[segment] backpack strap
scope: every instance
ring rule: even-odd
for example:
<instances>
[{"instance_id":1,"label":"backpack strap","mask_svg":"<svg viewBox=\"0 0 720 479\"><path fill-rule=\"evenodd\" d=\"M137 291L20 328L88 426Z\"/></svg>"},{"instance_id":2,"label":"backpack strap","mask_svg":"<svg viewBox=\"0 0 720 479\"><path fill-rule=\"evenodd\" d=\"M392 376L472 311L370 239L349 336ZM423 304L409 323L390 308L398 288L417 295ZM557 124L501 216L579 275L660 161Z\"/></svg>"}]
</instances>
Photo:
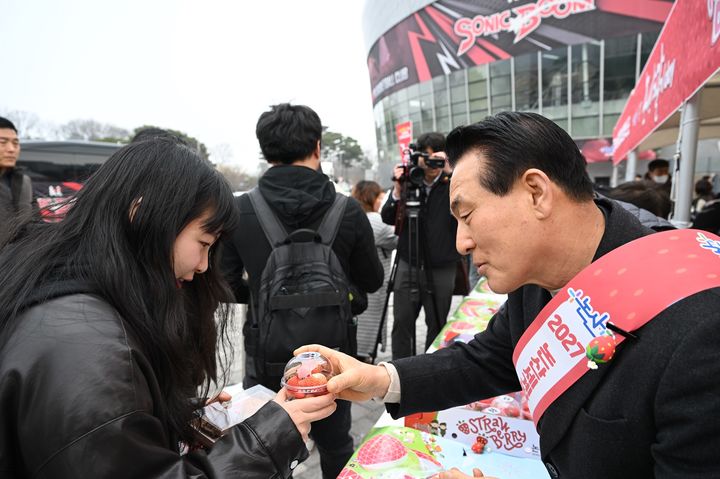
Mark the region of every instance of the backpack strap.
<instances>
[{"instance_id":1,"label":"backpack strap","mask_svg":"<svg viewBox=\"0 0 720 479\"><path fill-rule=\"evenodd\" d=\"M20 201L21 193L23 185L24 175L16 169L11 172L11 189L12 205L16 213L20 211Z\"/></svg>"},{"instance_id":2,"label":"backpack strap","mask_svg":"<svg viewBox=\"0 0 720 479\"><path fill-rule=\"evenodd\" d=\"M348 200L346 196L340 193L336 193L335 200L326 213L317 231L321 238L323 244L330 246L332 245L339 229L340 223L345 211Z\"/></svg>"},{"instance_id":3,"label":"backpack strap","mask_svg":"<svg viewBox=\"0 0 720 479\"><path fill-rule=\"evenodd\" d=\"M273 249L278 245L285 241L288 235L287 232L260 192L258 187L255 187L247 194L256 213L256 216L265 235Z\"/></svg>"}]
</instances>

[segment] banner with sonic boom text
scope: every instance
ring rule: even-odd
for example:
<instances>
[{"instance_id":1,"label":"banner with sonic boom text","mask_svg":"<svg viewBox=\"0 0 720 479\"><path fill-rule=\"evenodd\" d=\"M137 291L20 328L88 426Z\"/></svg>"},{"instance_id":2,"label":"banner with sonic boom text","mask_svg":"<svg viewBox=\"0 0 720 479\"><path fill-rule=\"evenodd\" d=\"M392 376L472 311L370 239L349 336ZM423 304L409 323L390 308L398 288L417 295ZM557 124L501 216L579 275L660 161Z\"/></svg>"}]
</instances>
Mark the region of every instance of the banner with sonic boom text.
<instances>
[{"instance_id":1,"label":"banner with sonic boom text","mask_svg":"<svg viewBox=\"0 0 720 479\"><path fill-rule=\"evenodd\" d=\"M558 48L614 37L635 35L639 32L658 32L672 7L672 0L439 0L411 14L384 34L375 43L367 56L374 105L391 93L454 71L539 51L548 51Z\"/></svg>"}]
</instances>

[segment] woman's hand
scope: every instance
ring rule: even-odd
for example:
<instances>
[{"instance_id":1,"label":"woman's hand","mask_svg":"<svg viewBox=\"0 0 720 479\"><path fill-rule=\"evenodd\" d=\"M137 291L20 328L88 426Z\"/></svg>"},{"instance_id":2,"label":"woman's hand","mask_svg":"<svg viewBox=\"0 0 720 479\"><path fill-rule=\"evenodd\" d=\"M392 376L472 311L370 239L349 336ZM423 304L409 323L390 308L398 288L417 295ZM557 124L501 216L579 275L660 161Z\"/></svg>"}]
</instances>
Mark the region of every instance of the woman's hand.
<instances>
[{"instance_id":1,"label":"woman's hand","mask_svg":"<svg viewBox=\"0 0 720 479\"><path fill-rule=\"evenodd\" d=\"M331 394L315 397L311 397L289 401L286 389L284 388L279 391L274 400L277 403L287 412L301 435L304 441L307 441L311 427L310 423L327 417L336 410L335 395Z\"/></svg>"},{"instance_id":2,"label":"woman's hand","mask_svg":"<svg viewBox=\"0 0 720 479\"><path fill-rule=\"evenodd\" d=\"M215 402L219 402L222 405L224 405L232 400L232 396L228 393L225 391L221 391L215 397L211 398L206 401L206 406Z\"/></svg>"},{"instance_id":3,"label":"woman's hand","mask_svg":"<svg viewBox=\"0 0 720 479\"><path fill-rule=\"evenodd\" d=\"M390 377L385 367L366 364L348 355L321 345L314 344L301 347L294 352L295 356L306 351L318 352L327 358L333 366L334 375L328 382L327 387L329 392L336 394L339 398L352 401L366 401L374 397L384 397L387 393L390 383Z\"/></svg>"},{"instance_id":4,"label":"woman's hand","mask_svg":"<svg viewBox=\"0 0 720 479\"><path fill-rule=\"evenodd\" d=\"M475 478L496 479L496 478L483 475L480 469L474 468L472 477L463 473L457 468L453 468L448 471L444 471L438 474L437 479L471 479Z\"/></svg>"}]
</instances>

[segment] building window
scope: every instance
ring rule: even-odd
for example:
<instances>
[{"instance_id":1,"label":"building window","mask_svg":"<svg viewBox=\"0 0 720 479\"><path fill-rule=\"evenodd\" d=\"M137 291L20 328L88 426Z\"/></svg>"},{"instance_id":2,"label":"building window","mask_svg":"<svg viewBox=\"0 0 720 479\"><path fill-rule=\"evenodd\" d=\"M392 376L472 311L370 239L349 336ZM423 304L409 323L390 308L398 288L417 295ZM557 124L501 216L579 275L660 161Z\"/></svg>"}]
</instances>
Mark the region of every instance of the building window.
<instances>
[{"instance_id":1,"label":"building window","mask_svg":"<svg viewBox=\"0 0 720 479\"><path fill-rule=\"evenodd\" d=\"M547 117L553 119L567 118L568 80L567 47L561 47L542 54L542 84L543 114Z\"/></svg>"},{"instance_id":2,"label":"building window","mask_svg":"<svg viewBox=\"0 0 720 479\"><path fill-rule=\"evenodd\" d=\"M443 75L432 79L433 86L435 107L436 119L436 129L441 132L451 130L450 119L450 110L448 102L448 77Z\"/></svg>"},{"instance_id":3,"label":"building window","mask_svg":"<svg viewBox=\"0 0 720 479\"><path fill-rule=\"evenodd\" d=\"M468 68L468 88L470 100L469 102L470 112L470 121L475 122L483 120L488 114L487 91L487 64Z\"/></svg>"},{"instance_id":4,"label":"building window","mask_svg":"<svg viewBox=\"0 0 720 479\"><path fill-rule=\"evenodd\" d=\"M572 61L571 65L572 83L572 103L584 103L597 102L599 99L599 73L600 51L599 45L589 43L572 46Z\"/></svg>"},{"instance_id":5,"label":"building window","mask_svg":"<svg viewBox=\"0 0 720 479\"><path fill-rule=\"evenodd\" d=\"M538 68L537 53L532 53L519 56L515 58L515 86L516 110L521 111L538 111Z\"/></svg>"},{"instance_id":6,"label":"building window","mask_svg":"<svg viewBox=\"0 0 720 479\"><path fill-rule=\"evenodd\" d=\"M660 32L658 31L656 32L650 32L642 33L641 38L641 61L640 66L641 72L644 67L652 51L659 36Z\"/></svg>"},{"instance_id":7,"label":"building window","mask_svg":"<svg viewBox=\"0 0 720 479\"><path fill-rule=\"evenodd\" d=\"M490 74L491 106L493 114L503 111L512 109L511 88L511 69L510 60L495 61L489 65Z\"/></svg>"},{"instance_id":8,"label":"building window","mask_svg":"<svg viewBox=\"0 0 720 479\"><path fill-rule=\"evenodd\" d=\"M635 83L636 67L636 49L637 35L627 36L628 37L612 38L605 40L605 64L604 97L605 101L614 100L623 100L627 98Z\"/></svg>"},{"instance_id":9,"label":"building window","mask_svg":"<svg viewBox=\"0 0 720 479\"><path fill-rule=\"evenodd\" d=\"M458 70L453 72L449 75L450 97L451 98L452 124L453 127L466 124L467 122L467 105L466 82L466 70Z\"/></svg>"},{"instance_id":10,"label":"building window","mask_svg":"<svg viewBox=\"0 0 720 479\"><path fill-rule=\"evenodd\" d=\"M599 94L600 72L600 45L593 43L572 46L571 77L572 112L572 133L574 138L594 138L598 136L599 128Z\"/></svg>"}]
</instances>

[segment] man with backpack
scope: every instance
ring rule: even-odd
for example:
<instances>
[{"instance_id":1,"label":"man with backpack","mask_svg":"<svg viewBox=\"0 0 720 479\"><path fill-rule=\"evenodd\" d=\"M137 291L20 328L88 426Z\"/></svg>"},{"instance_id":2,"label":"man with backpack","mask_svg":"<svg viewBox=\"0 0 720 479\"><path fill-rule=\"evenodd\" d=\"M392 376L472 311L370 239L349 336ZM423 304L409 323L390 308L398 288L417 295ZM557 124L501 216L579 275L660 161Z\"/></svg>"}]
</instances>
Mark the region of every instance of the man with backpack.
<instances>
[{"instance_id":1,"label":"man with backpack","mask_svg":"<svg viewBox=\"0 0 720 479\"><path fill-rule=\"evenodd\" d=\"M322 126L318 115L307 106L280 104L260 116L255 130L263 155L272 166L260 179L256 189L236 199L240 227L225 241L222 265L235 294L235 301L249 304L247 319L243 327L246 354L244 388L259 384L278 391L286 362L292 358L294 349L309 342L317 342L353 355L356 332L353 315L358 313L356 305L365 293L376 291L383 283L383 269L376 254L372 229L360 205L353 199L337 194L329 178L320 172L320 145ZM323 478L336 478L353 451L353 442L349 433L351 425L350 403L339 400L336 412L328 418L314 423L310 434L319 449Z\"/></svg>"}]
</instances>

